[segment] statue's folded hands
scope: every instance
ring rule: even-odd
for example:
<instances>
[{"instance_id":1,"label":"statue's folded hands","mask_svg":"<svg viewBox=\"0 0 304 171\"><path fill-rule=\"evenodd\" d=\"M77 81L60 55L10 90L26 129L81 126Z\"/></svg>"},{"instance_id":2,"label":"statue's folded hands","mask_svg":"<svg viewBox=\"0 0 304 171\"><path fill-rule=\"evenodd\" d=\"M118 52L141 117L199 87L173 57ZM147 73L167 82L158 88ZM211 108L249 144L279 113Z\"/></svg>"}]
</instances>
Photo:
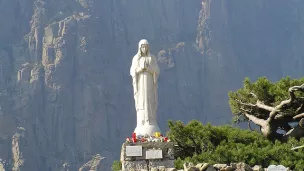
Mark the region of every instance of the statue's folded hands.
<instances>
[{"instance_id":1,"label":"statue's folded hands","mask_svg":"<svg viewBox=\"0 0 304 171\"><path fill-rule=\"evenodd\" d=\"M136 67L136 72L137 74L142 72L146 70L145 68L138 67L137 69Z\"/></svg>"},{"instance_id":2,"label":"statue's folded hands","mask_svg":"<svg viewBox=\"0 0 304 171\"><path fill-rule=\"evenodd\" d=\"M144 71L150 72L148 73L154 74L154 72L153 68L149 67Z\"/></svg>"}]
</instances>

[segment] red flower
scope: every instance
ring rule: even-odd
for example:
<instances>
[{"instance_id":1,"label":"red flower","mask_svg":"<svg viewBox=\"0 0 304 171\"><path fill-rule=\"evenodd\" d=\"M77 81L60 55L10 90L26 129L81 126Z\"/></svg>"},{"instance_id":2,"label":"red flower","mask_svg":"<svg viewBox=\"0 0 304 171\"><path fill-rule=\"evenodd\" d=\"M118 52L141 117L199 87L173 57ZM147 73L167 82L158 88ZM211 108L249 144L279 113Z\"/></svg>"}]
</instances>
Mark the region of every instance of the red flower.
<instances>
[{"instance_id":1,"label":"red flower","mask_svg":"<svg viewBox=\"0 0 304 171\"><path fill-rule=\"evenodd\" d=\"M136 133L133 133L132 136L133 142L136 143L137 142Z\"/></svg>"}]
</instances>

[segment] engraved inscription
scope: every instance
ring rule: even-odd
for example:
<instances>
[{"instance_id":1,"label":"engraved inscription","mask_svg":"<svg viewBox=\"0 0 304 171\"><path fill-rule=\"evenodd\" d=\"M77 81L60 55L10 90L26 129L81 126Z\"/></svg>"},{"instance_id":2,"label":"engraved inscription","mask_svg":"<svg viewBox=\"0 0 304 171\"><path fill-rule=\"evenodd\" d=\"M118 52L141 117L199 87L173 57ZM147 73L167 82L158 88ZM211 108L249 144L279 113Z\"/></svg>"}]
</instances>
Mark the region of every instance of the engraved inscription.
<instances>
[{"instance_id":1,"label":"engraved inscription","mask_svg":"<svg viewBox=\"0 0 304 171\"><path fill-rule=\"evenodd\" d=\"M142 156L142 146L126 146L126 156Z\"/></svg>"}]
</instances>

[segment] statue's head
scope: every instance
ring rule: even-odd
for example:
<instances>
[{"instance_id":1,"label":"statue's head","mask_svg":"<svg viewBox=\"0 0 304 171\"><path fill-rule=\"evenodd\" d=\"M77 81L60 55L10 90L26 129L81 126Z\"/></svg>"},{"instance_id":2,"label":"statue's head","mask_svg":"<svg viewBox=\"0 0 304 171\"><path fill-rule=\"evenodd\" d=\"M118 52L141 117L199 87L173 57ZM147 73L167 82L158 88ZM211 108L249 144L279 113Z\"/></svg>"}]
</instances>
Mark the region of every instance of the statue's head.
<instances>
[{"instance_id":1,"label":"statue's head","mask_svg":"<svg viewBox=\"0 0 304 171\"><path fill-rule=\"evenodd\" d=\"M149 49L149 44L147 40L146 39L142 39L142 41L141 39L139 43L138 47L139 45L138 49L139 47L138 51L138 54L141 56L146 56L150 54Z\"/></svg>"}]
</instances>

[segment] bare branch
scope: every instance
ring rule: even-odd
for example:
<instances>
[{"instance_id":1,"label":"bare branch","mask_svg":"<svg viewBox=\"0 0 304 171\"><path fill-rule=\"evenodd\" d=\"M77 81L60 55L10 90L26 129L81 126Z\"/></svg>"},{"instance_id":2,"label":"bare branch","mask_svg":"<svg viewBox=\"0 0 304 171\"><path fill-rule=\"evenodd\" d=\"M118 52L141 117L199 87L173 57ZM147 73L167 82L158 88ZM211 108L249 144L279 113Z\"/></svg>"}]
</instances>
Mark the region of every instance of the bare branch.
<instances>
[{"instance_id":1,"label":"bare branch","mask_svg":"<svg viewBox=\"0 0 304 171\"><path fill-rule=\"evenodd\" d=\"M257 99L256 106L257 104L257 107L264 109L268 111L270 111L274 110L274 107L273 107L266 105L262 102L261 102L256 94L252 92L250 92L250 96L251 95Z\"/></svg>"},{"instance_id":2,"label":"bare branch","mask_svg":"<svg viewBox=\"0 0 304 171\"><path fill-rule=\"evenodd\" d=\"M295 91L302 91L303 93L304 89L304 84L300 85L302 86L296 86L290 87L288 91L289 91L289 94L290 98L281 102L279 105L275 106L274 110L272 111L271 112L268 119L267 118L268 122L270 122L275 118L279 111L287 105L290 105L291 104L296 100Z\"/></svg>"},{"instance_id":3,"label":"bare branch","mask_svg":"<svg viewBox=\"0 0 304 171\"><path fill-rule=\"evenodd\" d=\"M304 145L300 146L298 146L291 149L292 150L301 149L299 148L304 148Z\"/></svg>"},{"instance_id":4,"label":"bare branch","mask_svg":"<svg viewBox=\"0 0 304 171\"><path fill-rule=\"evenodd\" d=\"M245 113L245 116L250 120L257 125L262 126L262 127L266 126L267 122L266 120L262 119L260 119L254 116L247 113Z\"/></svg>"},{"instance_id":5,"label":"bare branch","mask_svg":"<svg viewBox=\"0 0 304 171\"><path fill-rule=\"evenodd\" d=\"M253 110L249 110L242 108L240 108L241 110L247 113L251 113L252 111Z\"/></svg>"},{"instance_id":6,"label":"bare branch","mask_svg":"<svg viewBox=\"0 0 304 171\"><path fill-rule=\"evenodd\" d=\"M288 91L289 91L291 101L292 101L296 98L294 92L296 91L300 91L304 92L304 84L303 84L299 86L296 86L290 87Z\"/></svg>"},{"instance_id":7,"label":"bare branch","mask_svg":"<svg viewBox=\"0 0 304 171\"><path fill-rule=\"evenodd\" d=\"M257 95L252 92L250 92L250 96L251 95L256 98L258 99Z\"/></svg>"},{"instance_id":8,"label":"bare branch","mask_svg":"<svg viewBox=\"0 0 304 171\"><path fill-rule=\"evenodd\" d=\"M248 120L248 126L251 131L255 131L251 128L250 120Z\"/></svg>"},{"instance_id":9,"label":"bare branch","mask_svg":"<svg viewBox=\"0 0 304 171\"><path fill-rule=\"evenodd\" d=\"M277 114L275 117L275 119L284 119L286 116L287 115L281 114Z\"/></svg>"},{"instance_id":10,"label":"bare branch","mask_svg":"<svg viewBox=\"0 0 304 171\"><path fill-rule=\"evenodd\" d=\"M303 84L299 86L294 86L289 88L289 91L300 91L304 92L304 84Z\"/></svg>"},{"instance_id":11,"label":"bare branch","mask_svg":"<svg viewBox=\"0 0 304 171\"><path fill-rule=\"evenodd\" d=\"M287 115L281 112L279 112L275 117L274 119L277 120L283 120L285 122L291 122L295 121L295 120L292 115Z\"/></svg>"},{"instance_id":12,"label":"bare branch","mask_svg":"<svg viewBox=\"0 0 304 171\"><path fill-rule=\"evenodd\" d=\"M300 114L299 114L293 117L293 119L298 119L304 117L304 113Z\"/></svg>"},{"instance_id":13,"label":"bare branch","mask_svg":"<svg viewBox=\"0 0 304 171\"><path fill-rule=\"evenodd\" d=\"M238 99L235 99L235 102L236 100L239 104L249 107L256 107L256 105L249 103L245 103Z\"/></svg>"},{"instance_id":14,"label":"bare branch","mask_svg":"<svg viewBox=\"0 0 304 171\"><path fill-rule=\"evenodd\" d=\"M267 118L268 122L271 122L276 116L280 110L284 106L291 103L292 102L292 98L290 98L290 99L282 101L279 105L276 106L272 112L271 111L268 120Z\"/></svg>"},{"instance_id":15,"label":"bare branch","mask_svg":"<svg viewBox=\"0 0 304 171\"><path fill-rule=\"evenodd\" d=\"M304 128L302 128L300 124L296 126L284 134L284 137L288 138L289 137L294 137L298 139L304 136Z\"/></svg>"},{"instance_id":16,"label":"bare branch","mask_svg":"<svg viewBox=\"0 0 304 171\"><path fill-rule=\"evenodd\" d=\"M256 105L258 106L258 107L271 112L272 111L274 110L274 107L273 107L266 105L263 103L259 101L258 100Z\"/></svg>"},{"instance_id":17,"label":"bare branch","mask_svg":"<svg viewBox=\"0 0 304 171\"><path fill-rule=\"evenodd\" d=\"M263 102L257 101L257 103L255 104L249 103L245 103L240 100L236 99L234 100L236 101L240 104L248 107L258 108L263 109L270 112L274 110L274 107L269 106L262 103Z\"/></svg>"},{"instance_id":18,"label":"bare branch","mask_svg":"<svg viewBox=\"0 0 304 171\"><path fill-rule=\"evenodd\" d=\"M304 108L304 104L301 104L299 108L296 108L298 109L294 112L297 114L299 114Z\"/></svg>"}]
</instances>

